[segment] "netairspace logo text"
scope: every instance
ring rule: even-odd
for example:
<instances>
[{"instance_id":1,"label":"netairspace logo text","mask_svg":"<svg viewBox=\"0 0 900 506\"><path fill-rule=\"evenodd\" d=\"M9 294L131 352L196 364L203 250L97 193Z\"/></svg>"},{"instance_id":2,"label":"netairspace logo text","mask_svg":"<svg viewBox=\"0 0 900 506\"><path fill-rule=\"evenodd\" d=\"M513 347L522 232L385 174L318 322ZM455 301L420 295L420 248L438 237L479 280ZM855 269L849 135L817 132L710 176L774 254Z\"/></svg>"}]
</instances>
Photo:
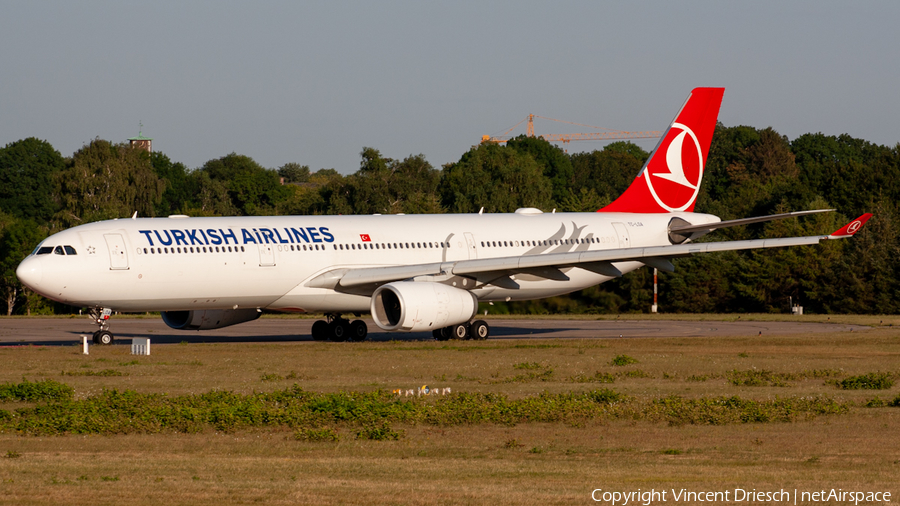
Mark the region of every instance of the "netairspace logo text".
<instances>
[{"instance_id":1,"label":"netairspace logo text","mask_svg":"<svg viewBox=\"0 0 900 506\"><path fill-rule=\"evenodd\" d=\"M847 491L840 489L809 491L788 490L766 491L738 488L721 491L695 491L684 489L652 490L620 491L598 489L593 490L591 494L593 501L616 506L640 505L647 506L654 504L670 502L711 503L751 503L756 502L794 504L816 502L844 503L857 505L861 502L868 503L875 502L890 503L892 493L881 491Z\"/></svg>"}]
</instances>

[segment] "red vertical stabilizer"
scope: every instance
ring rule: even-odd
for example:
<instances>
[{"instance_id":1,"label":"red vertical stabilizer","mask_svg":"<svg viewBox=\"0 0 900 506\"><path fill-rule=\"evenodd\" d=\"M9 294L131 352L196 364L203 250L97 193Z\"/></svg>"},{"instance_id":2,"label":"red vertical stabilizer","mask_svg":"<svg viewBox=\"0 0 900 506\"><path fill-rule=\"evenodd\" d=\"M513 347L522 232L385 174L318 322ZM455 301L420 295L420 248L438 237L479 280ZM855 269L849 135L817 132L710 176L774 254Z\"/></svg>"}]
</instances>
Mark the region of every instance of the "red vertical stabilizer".
<instances>
[{"instance_id":1,"label":"red vertical stabilizer","mask_svg":"<svg viewBox=\"0 0 900 506\"><path fill-rule=\"evenodd\" d=\"M633 182L619 198L597 212L663 213L683 211L692 212L701 184L711 140L716 126L718 114L725 88L695 88L663 136L649 159Z\"/></svg>"}]
</instances>

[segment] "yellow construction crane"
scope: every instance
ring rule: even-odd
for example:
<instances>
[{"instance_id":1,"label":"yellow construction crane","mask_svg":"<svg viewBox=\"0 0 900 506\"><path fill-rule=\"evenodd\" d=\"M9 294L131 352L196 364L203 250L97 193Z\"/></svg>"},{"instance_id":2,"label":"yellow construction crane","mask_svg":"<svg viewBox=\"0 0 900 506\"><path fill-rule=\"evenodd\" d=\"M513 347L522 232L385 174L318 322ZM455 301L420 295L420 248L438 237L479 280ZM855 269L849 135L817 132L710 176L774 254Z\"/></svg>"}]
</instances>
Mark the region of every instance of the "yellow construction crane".
<instances>
[{"instance_id":1,"label":"yellow construction crane","mask_svg":"<svg viewBox=\"0 0 900 506\"><path fill-rule=\"evenodd\" d=\"M609 140L658 138L662 135L660 131L645 131L637 132L621 131L550 118L529 114L527 117L499 136L495 137L487 135L482 136L481 143L506 143L509 139L509 133L527 120L526 136L535 138L534 127L534 118L538 118L601 130L600 132L565 134L545 134L538 136L549 142L557 142L568 143L572 141L587 140Z\"/></svg>"}]
</instances>

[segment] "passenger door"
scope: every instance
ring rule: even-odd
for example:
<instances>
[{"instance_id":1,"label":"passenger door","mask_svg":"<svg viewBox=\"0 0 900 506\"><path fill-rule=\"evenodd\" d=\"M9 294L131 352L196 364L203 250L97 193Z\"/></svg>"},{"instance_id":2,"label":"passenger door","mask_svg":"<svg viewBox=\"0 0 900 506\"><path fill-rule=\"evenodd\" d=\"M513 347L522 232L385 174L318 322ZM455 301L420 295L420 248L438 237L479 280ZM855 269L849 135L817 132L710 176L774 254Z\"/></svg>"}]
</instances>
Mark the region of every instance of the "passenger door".
<instances>
[{"instance_id":1,"label":"passenger door","mask_svg":"<svg viewBox=\"0 0 900 506\"><path fill-rule=\"evenodd\" d=\"M127 254L123 237L119 234L103 234L107 244L110 257L110 270L125 270L129 269L129 266Z\"/></svg>"}]
</instances>

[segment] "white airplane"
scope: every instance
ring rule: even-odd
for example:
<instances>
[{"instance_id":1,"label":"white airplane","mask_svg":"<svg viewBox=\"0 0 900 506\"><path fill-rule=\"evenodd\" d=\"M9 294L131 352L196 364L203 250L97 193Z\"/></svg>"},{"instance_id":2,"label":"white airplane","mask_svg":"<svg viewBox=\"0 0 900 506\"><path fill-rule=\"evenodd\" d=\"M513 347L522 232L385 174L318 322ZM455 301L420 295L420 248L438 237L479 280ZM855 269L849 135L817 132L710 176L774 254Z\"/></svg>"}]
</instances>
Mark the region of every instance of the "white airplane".
<instances>
[{"instance_id":1,"label":"white airplane","mask_svg":"<svg viewBox=\"0 0 900 506\"><path fill-rule=\"evenodd\" d=\"M109 317L112 311L160 311L167 326L182 330L214 329L257 319L263 310L324 313L327 319L314 323L311 333L316 340L364 340L368 331L363 320L349 321L341 315L371 313L376 325L386 331L431 331L436 339L461 338L487 339L489 325L475 318L479 301L527 300L564 294L602 283L645 265L672 272L671 258L709 252L804 245L853 236L871 215L866 214L829 235L738 241L694 243L695 239L715 229L826 211L816 210L723 222L716 216L693 212L724 88L695 88L634 181L616 201L594 213L544 213L531 207L504 214L395 215L350 216L186 217L115 219L78 226L47 237L17 268L17 277L28 288L52 300L90 309L99 329L94 335L94 342L110 345Z\"/></svg>"}]
</instances>

